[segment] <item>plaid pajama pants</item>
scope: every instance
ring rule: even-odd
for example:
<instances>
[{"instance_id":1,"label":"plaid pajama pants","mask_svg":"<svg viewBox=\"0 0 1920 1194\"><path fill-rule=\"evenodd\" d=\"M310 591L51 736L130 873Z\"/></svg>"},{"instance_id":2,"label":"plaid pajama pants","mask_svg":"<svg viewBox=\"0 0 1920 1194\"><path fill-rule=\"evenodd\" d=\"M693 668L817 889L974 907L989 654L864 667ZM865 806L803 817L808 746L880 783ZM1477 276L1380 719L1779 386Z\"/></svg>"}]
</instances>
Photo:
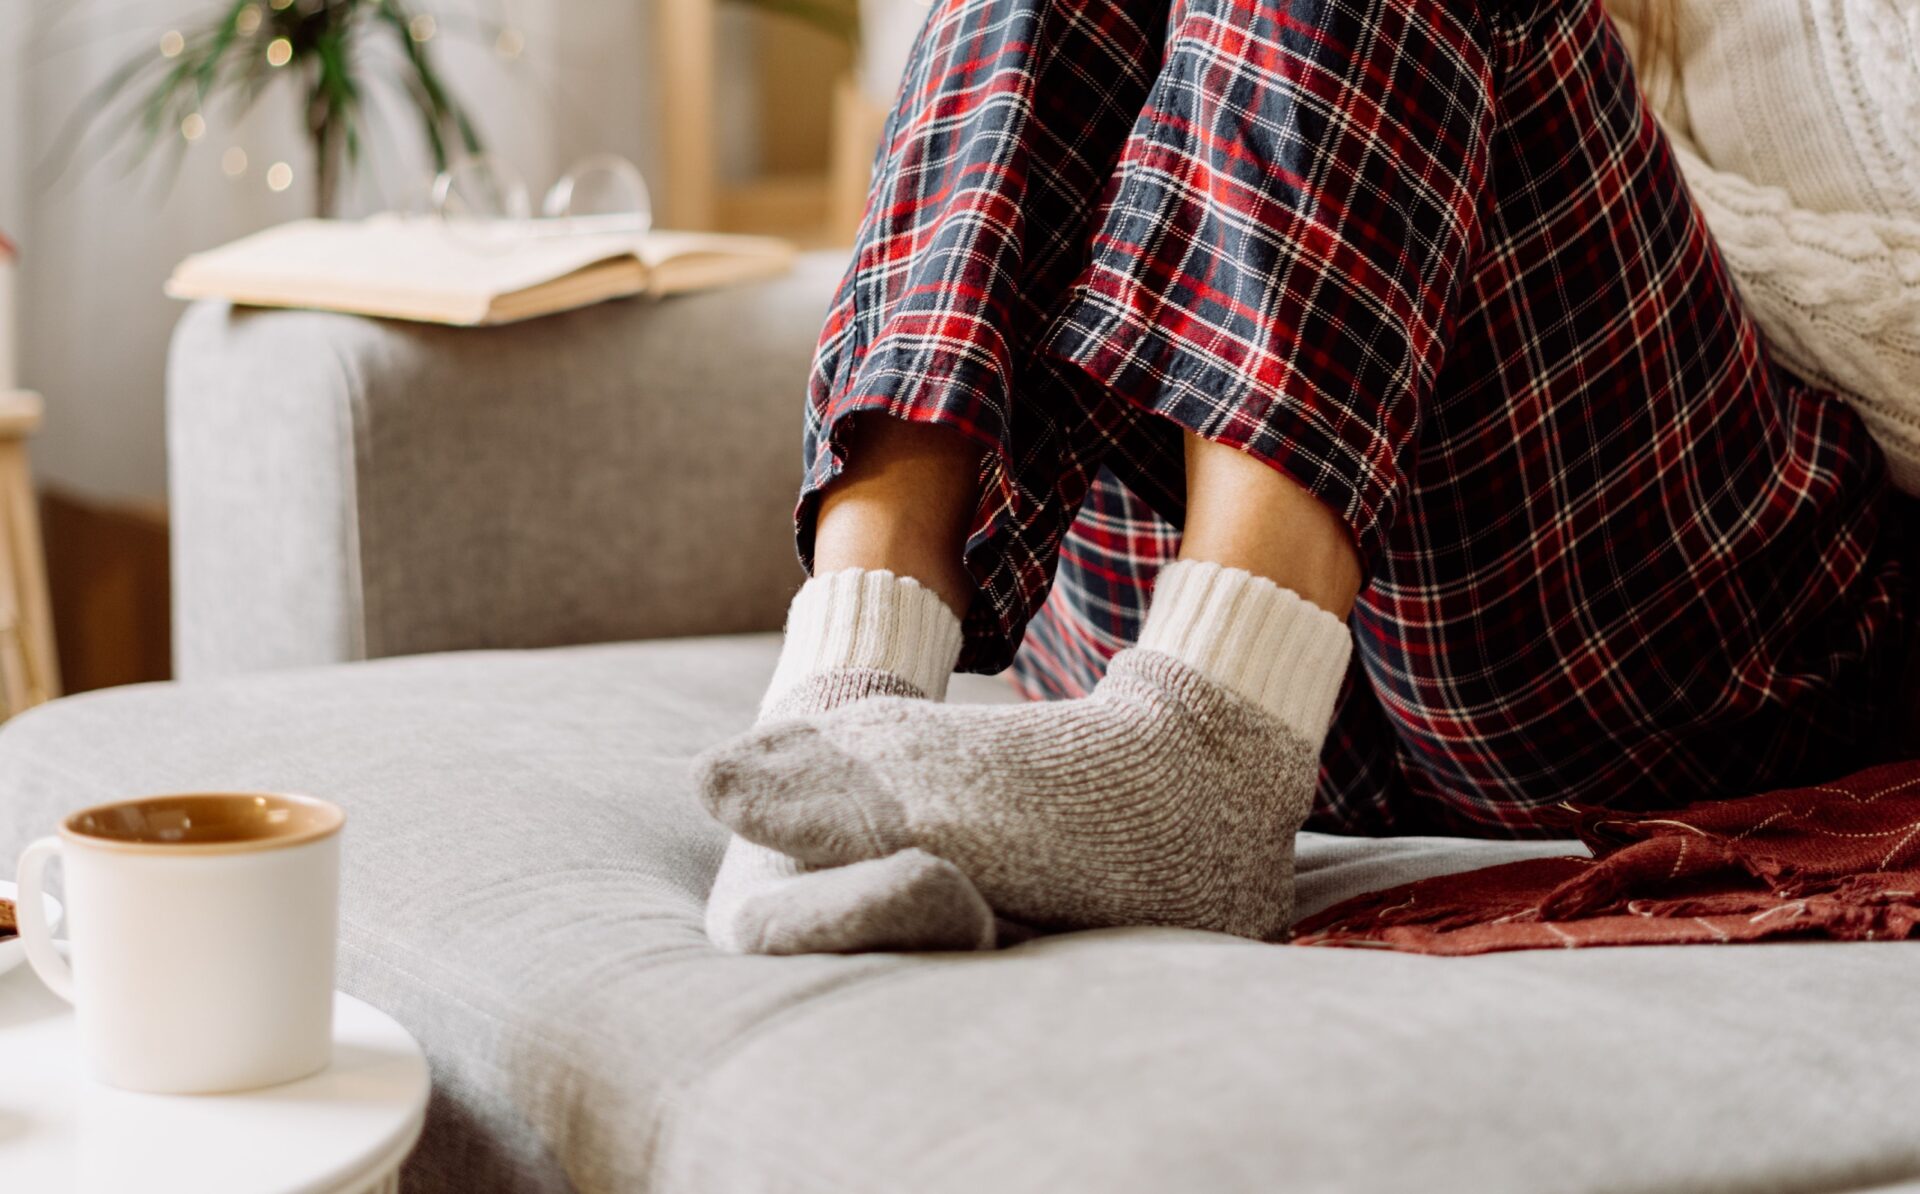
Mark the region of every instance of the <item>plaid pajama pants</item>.
<instances>
[{"instance_id":1,"label":"plaid pajama pants","mask_svg":"<svg viewBox=\"0 0 1920 1194\"><path fill-rule=\"evenodd\" d=\"M1357 646L1323 757L1313 826L1363 832L1544 833L1562 800L1652 808L1844 773L1885 720L1914 605L1891 531L1884 461L1849 407L1776 368L1741 305L1597 0L941 0L933 6L887 126L855 255L823 330L810 390L798 544L809 562L818 492L846 463L849 426L870 414L949 426L983 447L982 498L966 555L976 585L962 666L990 672L1011 664L1031 695L1077 696L1136 634L1157 567L1176 553L1184 498L1183 430L1248 452L1315 494L1350 527L1367 580L1350 620Z\"/></svg>"}]
</instances>

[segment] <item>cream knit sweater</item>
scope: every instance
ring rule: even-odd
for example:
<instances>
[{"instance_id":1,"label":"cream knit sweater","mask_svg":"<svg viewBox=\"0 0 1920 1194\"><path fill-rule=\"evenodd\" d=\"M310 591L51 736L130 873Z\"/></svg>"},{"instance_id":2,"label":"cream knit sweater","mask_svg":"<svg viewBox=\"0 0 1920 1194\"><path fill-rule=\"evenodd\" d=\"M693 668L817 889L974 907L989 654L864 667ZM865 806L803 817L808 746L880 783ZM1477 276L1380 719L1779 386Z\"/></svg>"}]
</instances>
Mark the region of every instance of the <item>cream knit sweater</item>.
<instances>
[{"instance_id":1,"label":"cream knit sweater","mask_svg":"<svg viewBox=\"0 0 1920 1194\"><path fill-rule=\"evenodd\" d=\"M1800 374L1841 393L1854 404L1889 460L1896 485L1920 494L1920 0L1675 0L1679 7L1678 87L1647 80L1676 148L1684 174L1750 309L1779 359Z\"/></svg>"}]
</instances>

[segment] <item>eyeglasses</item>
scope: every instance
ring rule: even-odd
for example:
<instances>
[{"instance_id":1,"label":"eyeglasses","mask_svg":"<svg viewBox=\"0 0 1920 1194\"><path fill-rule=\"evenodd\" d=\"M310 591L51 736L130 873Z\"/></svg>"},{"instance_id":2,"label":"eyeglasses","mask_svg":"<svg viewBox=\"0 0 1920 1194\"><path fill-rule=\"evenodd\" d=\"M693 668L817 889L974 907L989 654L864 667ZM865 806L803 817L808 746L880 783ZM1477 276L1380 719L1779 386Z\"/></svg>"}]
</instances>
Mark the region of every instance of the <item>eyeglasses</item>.
<instances>
[{"instance_id":1,"label":"eyeglasses","mask_svg":"<svg viewBox=\"0 0 1920 1194\"><path fill-rule=\"evenodd\" d=\"M477 248L508 248L527 239L608 233L645 234L652 226L651 195L639 170L626 158L613 154L595 154L576 161L544 195L539 218L532 214L531 192L521 174L495 155L482 154L468 158L437 174L430 187L431 213L452 238Z\"/></svg>"}]
</instances>

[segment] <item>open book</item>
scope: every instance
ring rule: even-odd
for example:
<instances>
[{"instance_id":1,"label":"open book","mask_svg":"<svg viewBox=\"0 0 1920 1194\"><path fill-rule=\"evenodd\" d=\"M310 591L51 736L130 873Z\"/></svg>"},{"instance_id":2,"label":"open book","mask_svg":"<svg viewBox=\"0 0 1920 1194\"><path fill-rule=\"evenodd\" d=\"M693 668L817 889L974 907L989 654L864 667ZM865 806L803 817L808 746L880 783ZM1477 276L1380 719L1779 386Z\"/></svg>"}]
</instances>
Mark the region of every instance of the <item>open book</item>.
<instances>
[{"instance_id":1,"label":"open book","mask_svg":"<svg viewBox=\"0 0 1920 1194\"><path fill-rule=\"evenodd\" d=\"M432 218L385 215L362 220L304 220L281 225L181 261L166 284L166 294L185 299L212 297L249 305L320 308L382 317L460 325L503 324L634 294L663 295L722 286L783 273L790 267L795 250L785 241L763 237L663 231L519 237L492 243L458 236Z\"/></svg>"}]
</instances>

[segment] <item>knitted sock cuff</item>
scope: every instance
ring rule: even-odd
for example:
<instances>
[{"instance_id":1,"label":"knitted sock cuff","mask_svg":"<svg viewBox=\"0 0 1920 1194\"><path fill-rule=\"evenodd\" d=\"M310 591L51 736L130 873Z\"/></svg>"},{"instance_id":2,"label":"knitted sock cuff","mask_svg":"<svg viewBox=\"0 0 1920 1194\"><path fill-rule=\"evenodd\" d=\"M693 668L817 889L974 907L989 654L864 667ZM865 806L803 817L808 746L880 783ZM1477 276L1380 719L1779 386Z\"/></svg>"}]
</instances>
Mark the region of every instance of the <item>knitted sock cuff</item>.
<instances>
[{"instance_id":1,"label":"knitted sock cuff","mask_svg":"<svg viewBox=\"0 0 1920 1194\"><path fill-rule=\"evenodd\" d=\"M1341 619L1270 580L1210 562L1181 560L1165 565L1157 575L1149 611L1136 646L1169 654L1280 718L1317 750L1324 740L1351 650L1351 635Z\"/></svg>"},{"instance_id":2,"label":"knitted sock cuff","mask_svg":"<svg viewBox=\"0 0 1920 1194\"><path fill-rule=\"evenodd\" d=\"M808 579L790 605L781 655L762 707L767 709L808 676L833 669L860 668L890 672L935 700L942 700L961 648L961 623L936 593L912 579L884 571L852 568Z\"/></svg>"}]
</instances>

